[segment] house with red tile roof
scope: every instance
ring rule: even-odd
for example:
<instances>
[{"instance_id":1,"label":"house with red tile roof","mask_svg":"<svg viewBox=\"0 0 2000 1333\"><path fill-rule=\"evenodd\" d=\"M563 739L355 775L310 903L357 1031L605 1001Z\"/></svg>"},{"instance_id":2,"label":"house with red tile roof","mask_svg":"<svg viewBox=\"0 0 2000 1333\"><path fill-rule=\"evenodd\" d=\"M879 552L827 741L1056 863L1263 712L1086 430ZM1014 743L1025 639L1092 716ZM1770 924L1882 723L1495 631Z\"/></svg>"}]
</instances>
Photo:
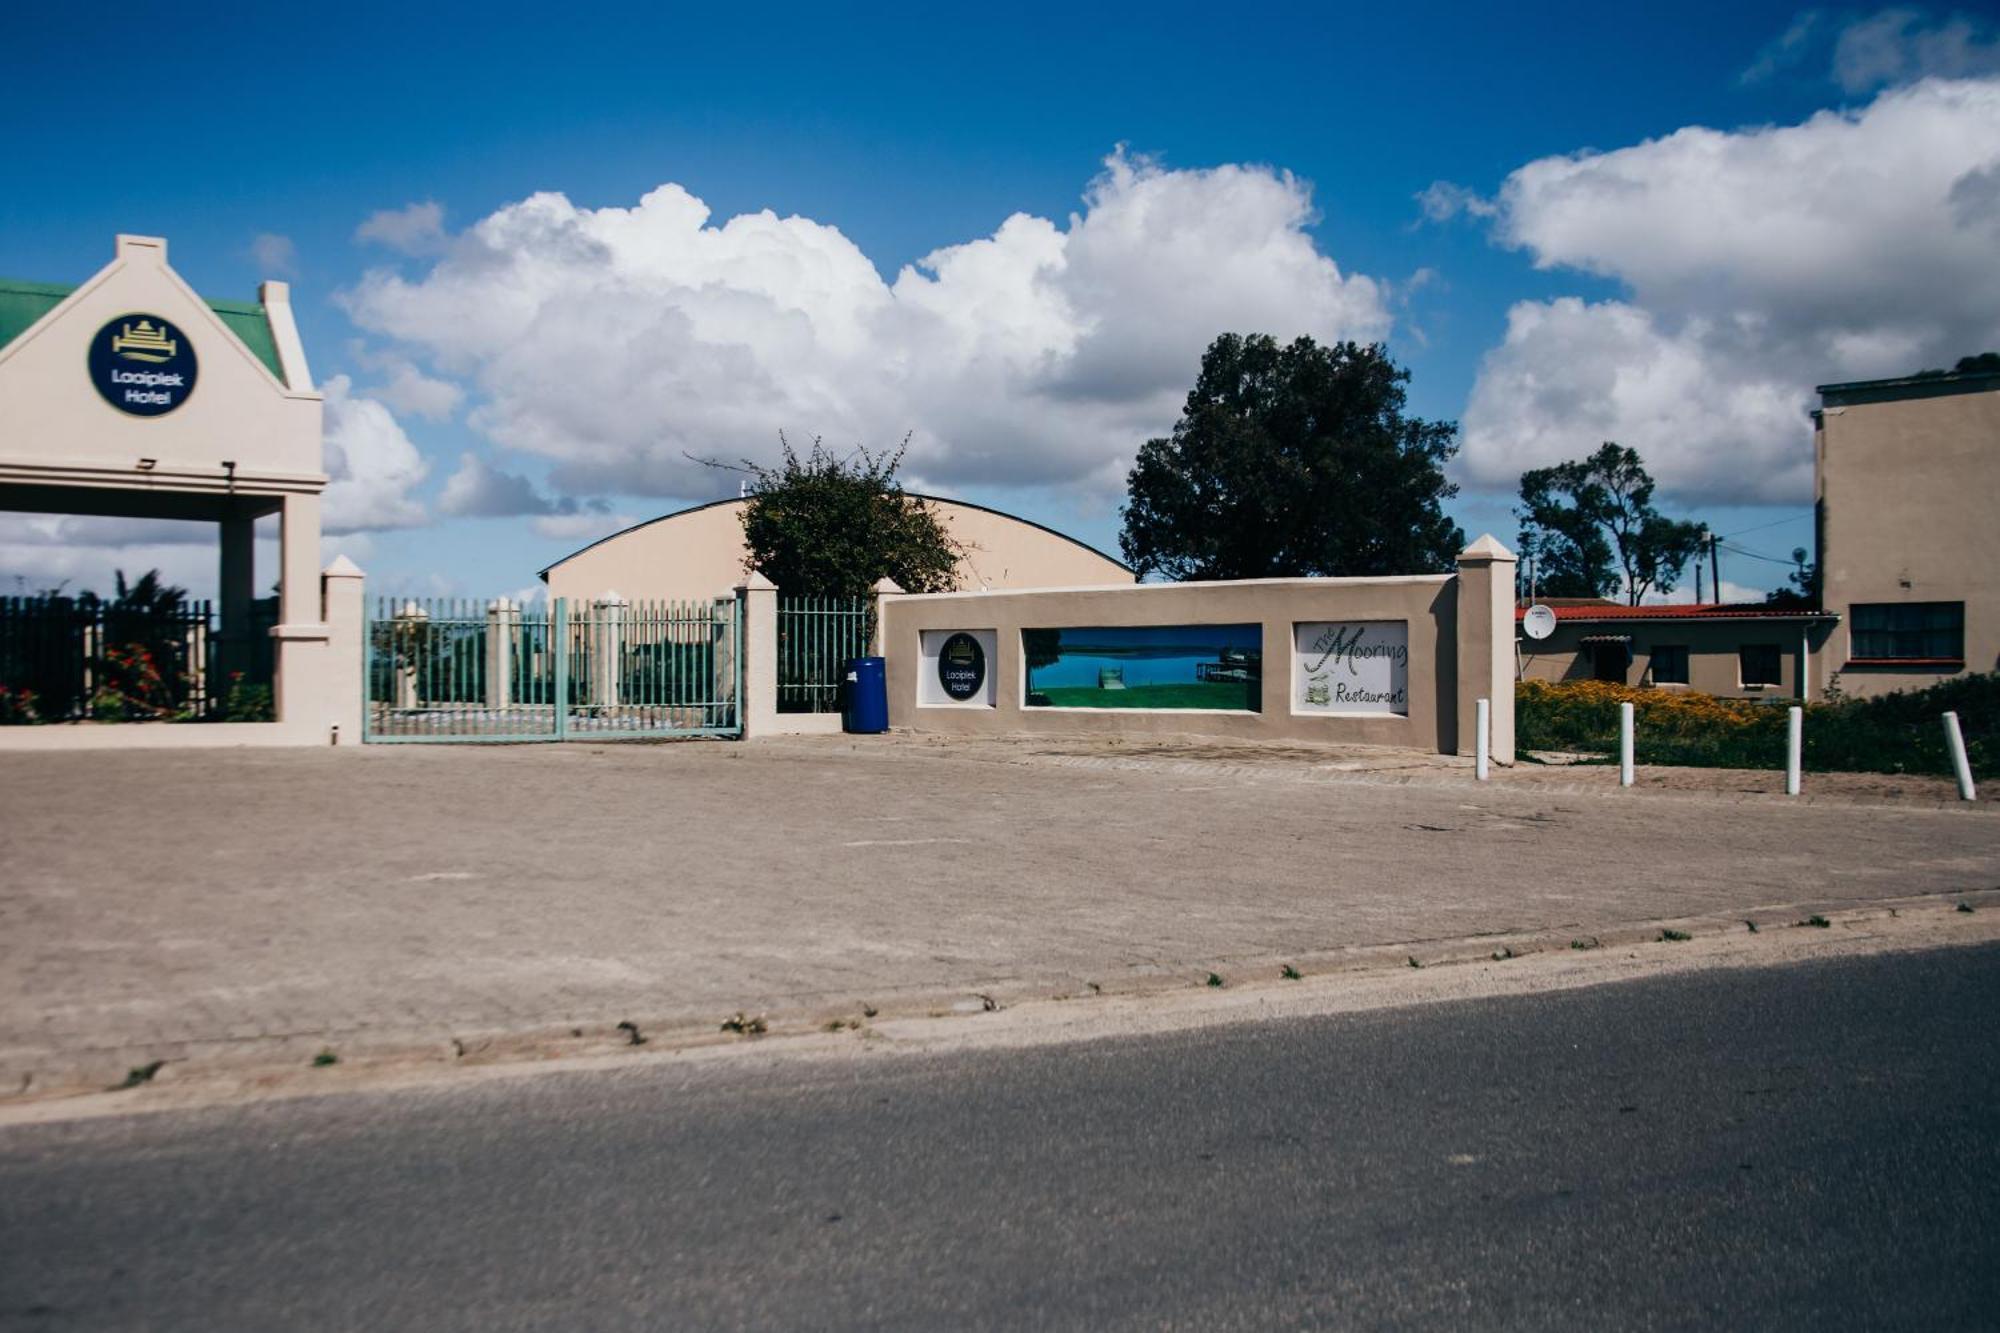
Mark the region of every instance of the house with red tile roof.
<instances>
[{"instance_id":1,"label":"house with red tile roof","mask_svg":"<svg viewBox=\"0 0 2000 1333\"><path fill-rule=\"evenodd\" d=\"M1711 603L1630 606L1603 599L1543 599L1554 616L1553 631L1537 640L1522 627L1527 607L1516 608L1519 679L1607 681L1620 684L1702 692L1723 696L1796 700L1819 698L1824 677L1816 661L1839 622L1838 615L1814 609L1765 604Z\"/></svg>"}]
</instances>

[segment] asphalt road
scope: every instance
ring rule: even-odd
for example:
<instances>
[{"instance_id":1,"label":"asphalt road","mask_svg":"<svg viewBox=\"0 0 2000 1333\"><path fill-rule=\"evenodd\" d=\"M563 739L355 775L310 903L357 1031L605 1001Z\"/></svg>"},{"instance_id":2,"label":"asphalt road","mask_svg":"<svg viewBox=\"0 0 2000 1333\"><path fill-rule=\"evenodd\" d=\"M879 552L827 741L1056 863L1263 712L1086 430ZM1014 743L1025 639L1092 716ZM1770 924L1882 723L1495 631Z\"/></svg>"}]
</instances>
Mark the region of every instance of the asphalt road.
<instances>
[{"instance_id":1,"label":"asphalt road","mask_svg":"<svg viewBox=\"0 0 2000 1333\"><path fill-rule=\"evenodd\" d=\"M0 1328L1266 1328L1271 1326L1989 1328L2000 1321L2000 948L1964 948L1011 1052L642 1066L450 1087L0 1130Z\"/></svg>"}]
</instances>

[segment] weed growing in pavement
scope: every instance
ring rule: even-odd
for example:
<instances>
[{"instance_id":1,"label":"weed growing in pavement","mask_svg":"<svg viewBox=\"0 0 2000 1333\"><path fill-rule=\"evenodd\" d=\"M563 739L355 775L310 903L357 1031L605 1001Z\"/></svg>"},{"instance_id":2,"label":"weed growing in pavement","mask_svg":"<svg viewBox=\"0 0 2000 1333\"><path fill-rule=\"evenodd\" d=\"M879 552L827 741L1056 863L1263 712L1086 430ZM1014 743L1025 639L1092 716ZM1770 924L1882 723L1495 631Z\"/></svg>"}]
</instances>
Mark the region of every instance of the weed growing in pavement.
<instances>
[{"instance_id":1,"label":"weed growing in pavement","mask_svg":"<svg viewBox=\"0 0 2000 1333\"><path fill-rule=\"evenodd\" d=\"M1093 981L1089 981L1085 983L1093 994L1102 994L1102 984Z\"/></svg>"},{"instance_id":2,"label":"weed growing in pavement","mask_svg":"<svg viewBox=\"0 0 2000 1333\"><path fill-rule=\"evenodd\" d=\"M1282 979L1295 980L1301 979L1302 974L1293 965L1286 964L1281 967L1281 975Z\"/></svg>"},{"instance_id":3,"label":"weed growing in pavement","mask_svg":"<svg viewBox=\"0 0 2000 1333\"><path fill-rule=\"evenodd\" d=\"M1213 988L1218 988L1224 986L1224 979L1218 974L1214 972L1207 973L1206 985Z\"/></svg>"},{"instance_id":4,"label":"weed growing in pavement","mask_svg":"<svg viewBox=\"0 0 2000 1333\"><path fill-rule=\"evenodd\" d=\"M1661 942L1684 942L1692 939L1691 933L1669 928L1661 930Z\"/></svg>"},{"instance_id":5,"label":"weed growing in pavement","mask_svg":"<svg viewBox=\"0 0 2000 1333\"><path fill-rule=\"evenodd\" d=\"M1955 909L1957 912L1971 914L1975 909L1968 903L1962 901L1957 904Z\"/></svg>"},{"instance_id":6,"label":"weed growing in pavement","mask_svg":"<svg viewBox=\"0 0 2000 1333\"><path fill-rule=\"evenodd\" d=\"M720 1024L720 1030L745 1035L761 1035L768 1031L767 1021L762 1016L750 1017L740 1010Z\"/></svg>"},{"instance_id":7,"label":"weed growing in pavement","mask_svg":"<svg viewBox=\"0 0 2000 1333\"><path fill-rule=\"evenodd\" d=\"M1423 967L1423 964L1413 956L1409 956L1407 961L1410 968L1415 969Z\"/></svg>"},{"instance_id":8,"label":"weed growing in pavement","mask_svg":"<svg viewBox=\"0 0 2000 1333\"><path fill-rule=\"evenodd\" d=\"M1798 924L1804 926L1818 928L1829 928L1831 924L1829 920L1822 915L1814 914Z\"/></svg>"},{"instance_id":9,"label":"weed growing in pavement","mask_svg":"<svg viewBox=\"0 0 2000 1333\"><path fill-rule=\"evenodd\" d=\"M619 1022L616 1026L616 1030L626 1032L628 1044L634 1046L646 1044L648 1039L643 1035L638 1027L634 1022L628 1020Z\"/></svg>"},{"instance_id":10,"label":"weed growing in pavement","mask_svg":"<svg viewBox=\"0 0 2000 1333\"><path fill-rule=\"evenodd\" d=\"M1600 941L1594 937L1572 939L1569 946L1573 950L1588 950L1600 947Z\"/></svg>"},{"instance_id":11,"label":"weed growing in pavement","mask_svg":"<svg viewBox=\"0 0 2000 1333\"><path fill-rule=\"evenodd\" d=\"M1745 923L1749 933L1758 933L1759 929L1757 922L1746 918Z\"/></svg>"},{"instance_id":12,"label":"weed growing in pavement","mask_svg":"<svg viewBox=\"0 0 2000 1333\"><path fill-rule=\"evenodd\" d=\"M878 1015L879 1011L875 1006L863 1004L862 1011L864 1018L872 1018Z\"/></svg>"},{"instance_id":13,"label":"weed growing in pavement","mask_svg":"<svg viewBox=\"0 0 2000 1333\"><path fill-rule=\"evenodd\" d=\"M166 1062L162 1060L156 1060L142 1066L132 1068L122 1083L114 1086L113 1090L120 1090L138 1087L151 1081Z\"/></svg>"},{"instance_id":14,"label":"weed growing in pavement","mask_svg":"<svg viewBox=\"0 0 2000 1333\"><path fill-rule=\"evenodd\" d=\"M1518 957L1510 947L1504 945L1490 955L1494 961L1504 961Z\"/></svg>"},{"instance_id":15,"label":"weed growing in pavement","mask_svg":"<svg viewBox=\"0 0 2000 1333\"><path fill-rule=\"evenodd\" d=\"M338 1054L329 1049L324 1049L314 1056L311 1062L312 1067L318 1068L332 1066L339 1062Z\"/></svg>"}]
</instances>

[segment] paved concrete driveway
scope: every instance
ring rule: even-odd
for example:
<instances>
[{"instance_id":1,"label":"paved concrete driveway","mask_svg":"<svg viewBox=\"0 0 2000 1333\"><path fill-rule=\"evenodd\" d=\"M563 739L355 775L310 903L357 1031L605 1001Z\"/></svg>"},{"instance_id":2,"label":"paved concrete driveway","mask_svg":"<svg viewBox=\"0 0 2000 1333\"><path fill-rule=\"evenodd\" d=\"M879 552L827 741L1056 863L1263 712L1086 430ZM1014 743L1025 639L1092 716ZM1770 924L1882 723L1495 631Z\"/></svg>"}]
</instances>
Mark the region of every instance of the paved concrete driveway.
<instances>
[{"instance_id":1,"label":"paved concrete driveway","mask_svg":"<svg viewBox=\"0 0 2000 1333\"><path fill-rule=\"evenodd\" d=\"M831 742L0 755L0 1095L115 1074L141 1057L474 1040L479 1034L583 1031L600 1038L621 1021L709 1030L734 1010L803 1015L947 1008L955 997L1111 990L1341 957L1344 950L1508 932L1587 934L1654 919L1989 888L2000 882L2000 819L1992 808L1876 807L1443 782L1404 786L1310 779L1282 765L1077 763L1072 756Z\"/></svg>"}]
</instances>

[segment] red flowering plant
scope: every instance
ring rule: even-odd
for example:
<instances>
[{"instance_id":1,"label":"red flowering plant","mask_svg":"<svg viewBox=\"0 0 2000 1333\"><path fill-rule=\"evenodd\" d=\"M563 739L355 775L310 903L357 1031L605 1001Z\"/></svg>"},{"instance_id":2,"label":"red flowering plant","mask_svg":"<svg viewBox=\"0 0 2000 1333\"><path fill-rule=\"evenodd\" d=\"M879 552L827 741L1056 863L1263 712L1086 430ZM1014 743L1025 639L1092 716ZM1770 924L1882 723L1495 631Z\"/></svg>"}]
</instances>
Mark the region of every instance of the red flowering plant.
<instances>
[{"instance_id":1,"label":"red flowering plant","mask_svg":"<svg viewBox=\"0 0 2000 1333\"><path fill-rule=\"evenodd\" d=\"M41 721L35 692L25 687L11 687L0 683L0 725L22 725L35 723Z\"/></svg>"},{"instance_id":2,"label":"red flowering plant","mask_svg":"<svg viewBox=\"0 0 2000 1333\"><path fill-rule=\"evenodd\" d=\"M178 711L183 693L161 671L152 650L146 644L137 642L108 648L103 656L92 661L98 680L91 699L90 712L95 719L109 721L165 718Z\"/></svg>"}]
</instances>

